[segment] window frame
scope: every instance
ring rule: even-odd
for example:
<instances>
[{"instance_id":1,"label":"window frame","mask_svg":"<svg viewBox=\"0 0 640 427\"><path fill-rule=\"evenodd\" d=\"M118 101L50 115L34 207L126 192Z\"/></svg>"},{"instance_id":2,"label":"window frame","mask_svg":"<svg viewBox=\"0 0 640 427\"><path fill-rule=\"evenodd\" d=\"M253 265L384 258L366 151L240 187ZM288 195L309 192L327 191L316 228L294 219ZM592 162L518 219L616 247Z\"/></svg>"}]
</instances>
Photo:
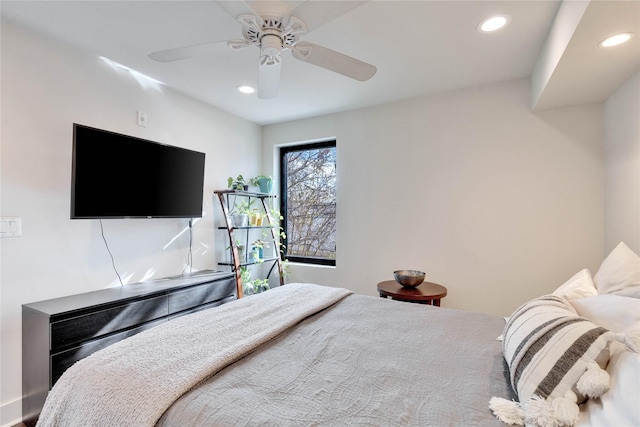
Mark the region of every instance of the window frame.
<instances>
[{"instance_id":1,"label":"window frame","mask_svg":"<svg viewBox=\"0 0 640 427\"><path fill-rule=\"evenodd\" d=\"M336 164L337 162L337 142L334 138L330 140L322 141L283 146L279 147L279 154L280 168L279 172L280 192L280 212L283 218L281 226L286 236L287 224L287 198L288 200L286 173L286 165L285 158L286 154L292 152L330 148L336 149ZM337 252L336 247L336 258L331 259L327 258L296 256L288 255L288 235L284 238L281 238L281 244L284 249L282 251L282 258L291 262L316 265L336 266ZM336 166L336 177L337 175L337 164ZM336 210L336 218L337 216L337 208Z\"/></svg>"}]
</instances>

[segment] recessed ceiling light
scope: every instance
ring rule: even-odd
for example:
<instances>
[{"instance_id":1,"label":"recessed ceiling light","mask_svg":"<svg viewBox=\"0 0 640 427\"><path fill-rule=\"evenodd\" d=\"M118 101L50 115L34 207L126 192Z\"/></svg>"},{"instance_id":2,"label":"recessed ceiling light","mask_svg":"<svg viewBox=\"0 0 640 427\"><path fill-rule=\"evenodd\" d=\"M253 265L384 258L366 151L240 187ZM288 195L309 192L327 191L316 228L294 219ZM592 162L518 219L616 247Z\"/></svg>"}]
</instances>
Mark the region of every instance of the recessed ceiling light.
<instances>
[{"instance_id":1,"label":"recessed ceiling light","mask_svg":"<svg viewBox=\"0 0 640 427\"><path fill-rule=\"evenodd\" d=\"M502 28L510 22L511 16L507 14L502 14L498 15L494 15L482 21L477 27L478 31L483 32L492 32Z\"/></svg>"},{"instance_id":2,"label":"recessed ceiling light","mask_svg":"<svg viewBox=\"0 0 640 427\"><path fill-rule=\"evenodd\" d=\"M601 41L598 46L605 47L610 47L618 45L623 43L627 41L632 37L632 33L621 33L623 34L618 34L610 37Z\"/></svg>"},{"instance_id":3,"label":"recessed ceiling light","mask_svg":"<svg viewBox=\"0 0 640 427\"><path fill-rule=\"evenodd\" d=\"M246 85L239 85L238 87L237 85L237 90L242 93L246 94L250 94L255 92L255 90L253 87Z\"/></svg>"}]
</instances>

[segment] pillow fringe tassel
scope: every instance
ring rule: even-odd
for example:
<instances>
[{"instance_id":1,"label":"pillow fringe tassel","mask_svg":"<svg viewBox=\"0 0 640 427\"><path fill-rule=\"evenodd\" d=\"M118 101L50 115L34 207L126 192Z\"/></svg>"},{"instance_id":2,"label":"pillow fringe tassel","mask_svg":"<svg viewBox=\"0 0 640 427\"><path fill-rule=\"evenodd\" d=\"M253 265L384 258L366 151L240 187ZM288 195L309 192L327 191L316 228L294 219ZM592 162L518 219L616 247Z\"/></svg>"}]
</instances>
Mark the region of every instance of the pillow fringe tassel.
<instances>
[{"instance_id":1,"label":"pillow fringe tassel","mask_svg":"<svg viewBox=\"0 0 640 427\"><path fill-rule=\"evenodd\" d=\"M489 407L496 417L503 422L508 424L515 425L524 426L524 411L518 402L513 401L497 397L492 397L489 403Z\"/></svg>"},{"instance_id":2,"label":"pillow fringe tassel","mask_svg":"<svg viewBox=\"0 0 640 427\"><path fill-rule=\"evenodd\" d=\"M591 398L595 398L599 397L608 391L610 386L610 377L608 373L598 365L595 361L592 361L587 364L587 369L577 382L576 385L577 390L582 394L590 397Z\"/></svg>"},{"instance_id":3,"label":"pillow fringe tassel","mask_svg":"<svg viewBox=\"0 0 640 427\"><path fill-rule=\"evenodd\" d=\"M577 404L577 395L569 389L564 396L558 397L552 400L551 404L553 408L558 425L572 426L579 420L579 408Z\"/></svg>"},{"instance_id":4,"label":"pillow fringe tassel","mask_svg":"<svg viewBox=\"0 0 640 427\"><path fill-rule=\"evenodd\" d=\"M537 395L533 395L524 403L525 421L525 425L531 425L539 427L557 427L559 423L557 421L552 405L545 399Z\"/></svg>"}]
</instances>

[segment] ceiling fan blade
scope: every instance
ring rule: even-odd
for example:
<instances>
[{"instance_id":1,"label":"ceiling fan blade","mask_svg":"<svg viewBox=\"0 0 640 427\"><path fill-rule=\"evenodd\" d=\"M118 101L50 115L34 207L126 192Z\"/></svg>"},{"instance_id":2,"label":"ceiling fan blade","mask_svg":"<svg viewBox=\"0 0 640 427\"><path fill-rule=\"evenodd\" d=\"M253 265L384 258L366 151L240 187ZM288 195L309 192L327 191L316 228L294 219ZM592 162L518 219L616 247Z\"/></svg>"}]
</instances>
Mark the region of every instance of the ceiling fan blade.
<instances>
[{"instance_id":1,"label":"ceiling fan blade","mask_svg":"<svg viewBox=\"0 0 640 427\"><path fill-rule=\"evenodd\" d=\"M254 13L262 17L285 17L291 15L293 8L290 1L282 0L255 0L247 2L251 8L255 11Z\"/></svg>"},{"instance_id":2,"label":"ceiling fan blade","mask_svg":"<svg viewBox=\"0 0 640 427\"><path fill-rule=\"evenodd\" d=\"M309 0L304 2L289 14L301 19L306 25L309 32L364 4L369 1L327 1Z\"/></svg>"},{"instance_id":3,"label":"ceiling fan blade","mask_svg":"<svg viewBox=\"0 0 640 427\"><path fill-rule=\"evenodd\" d=\"M258 0L250 1L228 0L213 0L216 4L231 16L236 19L243 15L254 15L258 20L257 28L261 28L264 23L263 17L289 17L292 13L292 8L288 1L282 0ZM246 24L241 21L244 25Z\"/></svg>"},{"instance_id":4,"label":"ceiling fan blade","mask_svg":"<svg viewBox=\"0 0 640 427\"><path fill-rule=\"evenodd\" d=\"M292 54L295 58L360 81L364 81L368 80L376 74L377 67L354 58L332 50L309 42L302 41L295 44L292 49Z\"/></svg>"},{"instance_id":5,"label":"ceiling fan blade","mask_svg":"<svg viewBox=\"0 0 640 427\"><path fill-rule=\"evenodd\" d=\"M251 6L248 2L235 0L214 0L215 3L232 17L236 20L238 16L247 14L254 15L259 15Z\"/></svg>"},{"instance_id":6,"label":"ceiling fan blade","mask_svg":"<svg viewBox=\"0 0 640 427\"><path fill-rule=\"evenodd\" d=\"M275 56L271 57L267 56L261 56L258 73L258 80L259 84L258 91L258 97L261 99L267 99L276 97L278 95L280 78L280 71L281 67L280 56Z\"/></svg>"},{"instance_id":7,"label":"ceiling fan blade","mask_svg":"<svg viewBox=\"0 0 640 427\"><path fill-rule=\"evenodd\" d=\"M225 41L221 41L217 42L214 42L188 46L164 50L151 53L148 56L152 59L159 62L171 62L193 57L224 52L229 49L229 42Z\"/></svg>"}]
</instances>

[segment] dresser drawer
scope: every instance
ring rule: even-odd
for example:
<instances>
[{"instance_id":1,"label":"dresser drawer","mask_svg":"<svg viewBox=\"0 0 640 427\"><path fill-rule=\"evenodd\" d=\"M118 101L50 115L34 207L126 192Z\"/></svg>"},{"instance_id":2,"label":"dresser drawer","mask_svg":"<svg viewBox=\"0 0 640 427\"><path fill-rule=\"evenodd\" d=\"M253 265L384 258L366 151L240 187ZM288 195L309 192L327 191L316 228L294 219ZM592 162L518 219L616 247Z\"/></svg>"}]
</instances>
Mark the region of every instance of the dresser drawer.
<instances>
[{"instance_id":1,"label":"dresser drawer","mask_svg":"<svg viewBox=\"0 0 640 427\"><path fill-rule=\"evenodd\" d=\"M172 314L168 317L170 321L171 320L189 314L197 312L222 305L223 304L230 302L236 299L235 295L231 295L219 300L203 305L192 308L188 310L184 310L180 312Z\"/></svg>"},{"instance_id":2,"label":"dresser drawer","mask_svg":"<svg viewBox=\"0 0 640 427\"><path fill-rule=\"evenodd\" d=\"M235 289L235 280L231 278L224 280L218 281L207 284L192 287L169 294L169 314L173 314L215 301L234 295Z\"/></svg>"},{"instance_id":3,"label":"dresser drawer","mask_svg":"<svg viewBox=\"0 0 640 427\"><path fill-rule=\"evenodd\" d=\"M51 388L55 383L66 370L77 361L82 359L101 349L138 333L156 326L169 320L166 318L162 318L145 324L138 327L107 336L95 341L84 343L77 347L58 353L51 355L51 365L52 369L50 383Z\"/></svg>"},{"instance_id":4,"label":"dresser drawer","mask_svg":"<svg viewBox=\"0 0 640 427\"><path fill-rule=\"evenodd\" d=\"M83 315L51 323L51 350L55 351L84 341L89 340L159 318L168 315L167 296L163 295L156 297L135 301Z\"/></svg>"}]
</instances>

